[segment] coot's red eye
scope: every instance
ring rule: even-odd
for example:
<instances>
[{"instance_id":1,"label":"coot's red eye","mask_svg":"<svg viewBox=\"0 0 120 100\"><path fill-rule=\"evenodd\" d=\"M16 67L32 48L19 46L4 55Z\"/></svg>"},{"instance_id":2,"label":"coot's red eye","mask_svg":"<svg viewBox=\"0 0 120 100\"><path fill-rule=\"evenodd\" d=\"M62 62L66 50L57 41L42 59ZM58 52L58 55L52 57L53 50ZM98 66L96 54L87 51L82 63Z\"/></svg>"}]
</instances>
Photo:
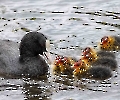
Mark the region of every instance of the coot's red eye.
<instances>
[{"instance_id":1,"label":"coot's red eye","mask_svg":"<svg viewBox=\"0 0 120 100\"><path fill-rule=\"evenodd\" d=\"M101 40L102 43L104 43L108 42L108 36L104 36Z\"/></svg>"}]
</instances>

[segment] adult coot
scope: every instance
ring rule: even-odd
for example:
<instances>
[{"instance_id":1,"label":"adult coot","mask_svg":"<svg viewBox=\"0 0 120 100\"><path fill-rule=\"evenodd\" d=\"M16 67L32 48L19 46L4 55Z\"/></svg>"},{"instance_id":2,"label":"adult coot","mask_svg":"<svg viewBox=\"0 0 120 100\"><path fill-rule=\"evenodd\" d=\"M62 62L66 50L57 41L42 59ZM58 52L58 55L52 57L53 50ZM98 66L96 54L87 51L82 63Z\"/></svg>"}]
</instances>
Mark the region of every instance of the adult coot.
<instances>
[{"instance_id":1,"label":"adult coot","mask_svg":"<svg viewBox=\"0 0 120 100\"><path fill-rule=\"evenodd\" d=\"M24 36L21 41L19 47L19 43L14 42L9 40L0 40L0 73L1 75L10 76L14 77L23 75L25 76L29 75L30 77L34 77L39 76L46 75L48 71L48 65L44 59L42 55L44 55L44 52L47 52L47 48L46 50L47 44L46 46L47 42L49 46L49 44L46 37L41 33L37 32L30 32ZM49 59L49 57L46 58Z\"/></svg>"}]
</instances>

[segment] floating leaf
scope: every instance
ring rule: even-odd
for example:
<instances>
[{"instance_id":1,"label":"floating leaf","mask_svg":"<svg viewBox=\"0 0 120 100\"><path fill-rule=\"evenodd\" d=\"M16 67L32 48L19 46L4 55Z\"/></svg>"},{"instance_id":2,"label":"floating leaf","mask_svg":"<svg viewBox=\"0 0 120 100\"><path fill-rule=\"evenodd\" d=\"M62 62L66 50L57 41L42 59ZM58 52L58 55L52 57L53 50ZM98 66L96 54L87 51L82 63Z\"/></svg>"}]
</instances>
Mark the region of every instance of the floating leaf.
<instances>
[{"instance_id":1,"label":"floating leaf","mask_svg":"<svg viewBox=\"0 0 120 100\"><path fill-rule=\"evenodd\" d=\"M30 20L36 20L36 18L30 18Z\"/></svg>"},{"instance_id":2,"label":"floating leaf","mask_svg":"<svg viewBox=\"0 0 120 100\"><path fill-rule=\"evenodd\" d=\"M30 30L24 27L23 27L20 29L26 32L30 32Z\"/></svg>"},{"instance_id":3,"label":"floating leaf","mask_svg":"<svg viewBox=\"0 0 120 100\"><path fill-rule=\"evenodd\" d=\"M80 21L82 19L78 18L69 18L69 20L75 20Z\"/></svg>"}]
</instances>

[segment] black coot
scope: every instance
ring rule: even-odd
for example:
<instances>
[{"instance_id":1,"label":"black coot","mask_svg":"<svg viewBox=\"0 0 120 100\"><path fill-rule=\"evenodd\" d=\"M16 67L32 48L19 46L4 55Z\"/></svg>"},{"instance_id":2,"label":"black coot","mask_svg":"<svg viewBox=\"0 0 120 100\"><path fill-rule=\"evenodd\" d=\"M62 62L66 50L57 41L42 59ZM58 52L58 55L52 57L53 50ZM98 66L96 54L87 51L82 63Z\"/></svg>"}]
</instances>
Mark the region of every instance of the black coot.
<instances>
[{"instance_id":1,"label":"black coot","mask_svg":"<svg viewBox=\"0 0 120 100\"><path fill-rule=\"evenodd\" d=\"M29 75L30 77L34 77L39 76L46 75L48 71L48 65L44 59L41 55L44 55L44 52L47 52L46 47L46 43L47 39L42 33L36 32L30 32L24 36L21 41L20 46L18 45L20 44L12 41L6 40L0 40L0 73L1 75L10 76L14 76Z\"/></svg>"}]
</instances>

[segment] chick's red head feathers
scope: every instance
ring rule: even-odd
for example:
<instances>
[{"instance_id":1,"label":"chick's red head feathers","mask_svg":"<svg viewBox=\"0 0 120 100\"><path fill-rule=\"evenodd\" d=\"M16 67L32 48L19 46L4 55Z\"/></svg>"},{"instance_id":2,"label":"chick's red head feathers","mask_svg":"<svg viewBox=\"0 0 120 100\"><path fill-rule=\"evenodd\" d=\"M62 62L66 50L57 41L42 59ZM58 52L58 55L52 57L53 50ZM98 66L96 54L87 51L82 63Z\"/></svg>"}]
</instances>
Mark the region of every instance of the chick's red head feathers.
<instances>
[{"instance_id":1,"label":"chick's red head feathers","mask_svg":"<svg viewBox=\"0 0 120 100\"><path fill-rule=\"evenodd\" d=\"M101 44L104 44L109 42L109 37L108 36L104 36L101 40Z\"/></svg>"}]
</instances>

